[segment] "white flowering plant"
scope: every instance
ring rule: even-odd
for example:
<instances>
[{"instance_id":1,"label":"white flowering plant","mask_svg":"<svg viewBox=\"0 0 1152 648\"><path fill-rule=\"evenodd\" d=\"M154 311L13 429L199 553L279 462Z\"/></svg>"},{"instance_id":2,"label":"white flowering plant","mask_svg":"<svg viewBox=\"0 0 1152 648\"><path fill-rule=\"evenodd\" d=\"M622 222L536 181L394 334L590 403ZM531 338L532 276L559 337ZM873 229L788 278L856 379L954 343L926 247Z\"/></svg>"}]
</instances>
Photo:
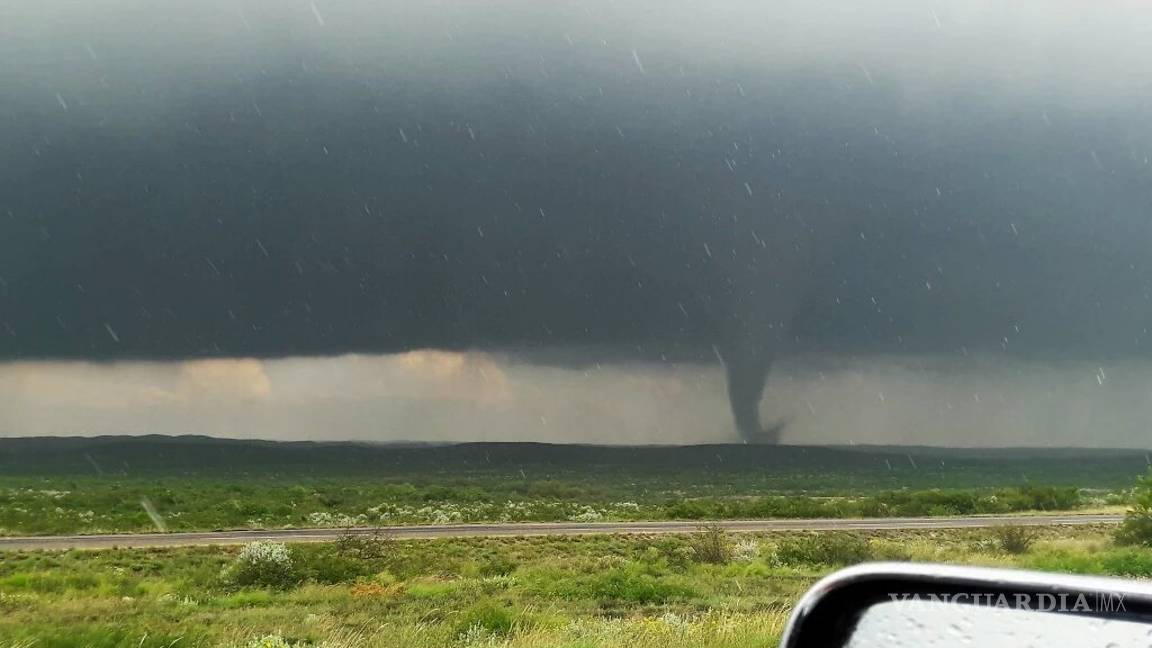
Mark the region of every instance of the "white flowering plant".
<instances>
[{"instance_id":1,"label":"white flowering plant","mask_svg":"<svg viewBox=\"0 0 1152 648\"><path fill-rule=\"evenodd\" d=\"M761 551L760 543L755 538L747 538L736 543L732 549L732 560L736 562L752 562L759 558Z\"/></svg>"},{"instance_id":2,"label":"white flowering plant","mask_svg":"<svg viewBox=\"0 0 1152 648\"><path fill-rule=\"evenodd\" d=\"M283 588L289 587L299 582L301 578L290 551L284 543L268 541L255 541L244 546L233 563L226 571L226 578L235 585Z\"/></svg>"}]
</instances>

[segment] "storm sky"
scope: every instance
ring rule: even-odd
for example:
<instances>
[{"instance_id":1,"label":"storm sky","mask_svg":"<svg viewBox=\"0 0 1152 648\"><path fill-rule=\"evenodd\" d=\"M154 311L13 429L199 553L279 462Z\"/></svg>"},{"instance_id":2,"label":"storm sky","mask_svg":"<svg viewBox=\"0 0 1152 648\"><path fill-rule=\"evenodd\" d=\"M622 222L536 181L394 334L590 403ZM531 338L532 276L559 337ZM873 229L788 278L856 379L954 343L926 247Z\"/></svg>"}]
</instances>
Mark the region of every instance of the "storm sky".
<instances>
[{"instance_id":1,"label":"storm sky","mask_svg":"<svg viewBox=\"0 0 1152 648\"><path fill-rule=\"evenodd\" d=\"M470 2L48 0L0 7L0 435L147 432L305 438L479 438L656 442L725 440L733 436L723 384L746 354L774 363L764 420L788 420L785 441L1140 445L1148 398L1152 217L1152 9L1144 2L760 2ZM999 393L1003 404L990 410L980 393ZM431 380L446 368L471 378Z\"/></svg>"},{"instance_id":2,"label":"storm sky","mask_svg":"<svg viewBox=\"0 0 1152 648\"><path fill-rule=\"evenodd\" d=\"M419 351L389 356L351 355L321 358L229 359L101 364L44 362L0 364L0 435L198 434L245 439L397 441L527 441L626 444L724 443L734 441L720 367L695 364L638 363L571 366L520 362L500 354ZM1152 366L1145 362L1117 362L1102 366L1080 361L1008 362L994 357L947 358L875 356L863 359L792 357L776 365L763 407L766 418L786 418L784 442L980 446L1149 447L1147 421L1152 420Z\"/></svg>"}]
</instances>

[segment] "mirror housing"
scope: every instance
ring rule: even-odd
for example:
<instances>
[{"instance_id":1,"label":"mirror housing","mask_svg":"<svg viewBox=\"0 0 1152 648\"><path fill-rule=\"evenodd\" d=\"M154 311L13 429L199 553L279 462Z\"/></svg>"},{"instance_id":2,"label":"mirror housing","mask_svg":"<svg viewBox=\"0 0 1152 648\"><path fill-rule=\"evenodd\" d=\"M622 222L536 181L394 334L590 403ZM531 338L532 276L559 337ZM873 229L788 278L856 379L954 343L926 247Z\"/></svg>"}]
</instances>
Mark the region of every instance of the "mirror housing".
<instances>
[{"instance_id":1,"label":"mirror housing","mask_svg":"<svg viewBox=\"0 0 1152 648\"><path fill-rule=\"evenodd\" d=\"M1032 614L1059 615L1066 621L1071 617L1088 621L1126 621L1142 624L1152 631L1152 584L1113 578L1075 576L1014 570L906 563L872 563L844 569L821 580L804 595L794 609L781 640L780 648L834 648L850 644L860 622L867 612L883 604L899 603L909 607L903 614L913 621L917 612L916 603L970 607L950 609L974 612L992 609L1026 611Z\"/></svg>"}]
</instances>

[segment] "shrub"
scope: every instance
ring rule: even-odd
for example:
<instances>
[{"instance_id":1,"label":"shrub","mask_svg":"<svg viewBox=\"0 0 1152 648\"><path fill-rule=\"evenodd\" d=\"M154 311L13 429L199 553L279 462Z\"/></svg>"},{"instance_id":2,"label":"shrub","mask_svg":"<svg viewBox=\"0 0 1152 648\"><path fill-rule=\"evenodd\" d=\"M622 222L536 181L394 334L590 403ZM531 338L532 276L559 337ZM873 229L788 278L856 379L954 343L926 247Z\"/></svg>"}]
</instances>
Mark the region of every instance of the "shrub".
<instances>
[{"instance_id":1,"label":"shrub","mask_svg":"<svg viewBox=\"0 0 1152 648\"><path fill-rule=\"evenodd\" d=\"M1078 490L1072 487L1040 486L1029 485L1004 493L1001 498L1010 510L1067 510L1079 507L1083 503Z\"/></svg>"},{"instance_id":2,"label":"shrub","mask_svg":"<svg viewBox=\"0 0 1152 648\"><path fill-rule=\"evenodd\" d=\"M712 503L699 500L684 500L671 503L665 505L664 510L664 516L668 519L680 519L699 520L709 518L721 517L721 515L717 510L718 503Z\"/></svg>"},{"instance_id":3,"label":"shrub","mask_svg":"<svg viewBox=\"0 0 1152 648\"><path fill-rule=\"evenodd\" d=\"M1126 513L1124 520L1114 533L1114 539L1117 544L1126 545L1152 546L1152 466L1148 473L1138 479L1137 484L1132 493L1132 506Z\"/></svg>"},{"instance_id":4,"label":"shrub","mask_svg":"<svg viewBox=\"0 0 1152 648\"><path fill-rule=\"evenodd\" d=\"M906 542L900 542L889 540L875 540L869 543L869 558L884 561L908 561L912 560L913 554Z\"/></svg>"},{"instance_id":5,"label":"shrub","mask_svg":"<svg viewBox=\"0 0 1152 648\"><path fill-rule=\"evenodd\" d=\"M690 543L695 560L702 563L725 564L730 561L732 553L731 546L727 534L722 527L715 525L701 527L692 537Z\"/></svg>"},{"instance_id":6,"label":"shrub","mask_svg":"<svg viewBox=\"0 0 1152 648\"><path fill-rule=\"evenodd\" d=\"M867 540L856 535L847 533L829 533L785 539L778 543L775 556L779 562L786 565L846 565L867 561L871 556L870 546Z\"/></svg>"},{"instance_id":7,"label":"shrub","mask_svg":"<svg viewBox=\"0 0 1152 648\"><path fill-rule=\"evenodd\" d=\"M378 573L383 569L386 558L392 555L392 538L377 532L360 534L348 531L341 534L334 543L313 544L297 547L293 555L297 573L301 579L326 584L348 583Z\"/></svg>"},{"instance_id":8,"label":"shrub","mask_svg":"<svg viewBox=\"0 0 1152 648\"><path fill-rule=\"evenodd\" d=\"M297 568L300 578L324 584L334 584L351 582L364 577L372 575L376 571L369 562L358 559L327 546L310 547L297 553Z\"/></svg>"},{"instance_id":9,"label":"shrub","mask_svg":"<svg viewBox=\"0 0 1152 648\"><path fill-rule=\"evenodd\" d=\"M487 560L481 564L478 570L479 575L483 577L503 576L512 573L517 568L518 564L514 561L504 556L496 556Z\"/></svg>"},{"instance_id":10,"label":"shrub","mask_svg":"<svg viewBox=\"0 0 1152 648\"><path fill-rule=\"evenodd\" d=\"M1125 548L1102 552L1098 558L1105 574L1127 577L1147 578L1152 575L1152 553L1138 548Z\"/></svg>"},{"instance_id":11,"label":"shrub","mask_svg":"<svg viewBox=\"0 0 1152 648\"><path fill-rule=\"evenodd\" d=\"M1045 571L1111 575L1116 576L1146 578L1152 575L1152 553L1142 548L1131 547L1089 552L1058 549L1030 554L1024 564L1028 567Z\"/></svg>"},{"instance_id":12,"label":"shrub","mask_svg":"<svg viewBox=\"0 0 1152 648\"><path fill-rule=\"evenodd\" d=\"M669 566L677 568L684 568L696 558L693 549L682 538L675 536L660 536L641 541L640 546L644 548L640 557L648 564L658 564L662 561L666 562Z\"/></svg>"},{"instance_id":13,"label":"shrub","mask_svg":"<svg viewBox=\"0 0 1152 648\"><path fill-rule=\"evenodd\" d=\"M634 568L625 568L613 569L594 579L590 585L588 593L594 598L604 601L644 604L662 604L676 598L685 598L694 594L691 590Z\"/></svg>"},{"instance_id":14,"label":"shrub","mask_svg":"<svg viewBox=\"0 0 1152 648\"><path fill-rule=\"evenodd\" d=\"M1024 526L1016 525L1004 525L995 527L992 532L996 540L998 548L1005 553L1016 555L1026 553L1036 539L1035 531Z\"/></svg>"},{"instance_id":15,"label":"shrub","mask_svg":"<svg viewBox=\"0 0 1152 648\"><path fill-rule=\"evenodd\" d=\"M384 559L392 555L393 537L376 529L369 533L355 533L349 530L343 533L335 540L335 548L339 554L362 561L378 561Z\"/></svg>"},{"instance_id":16,"label":"shrub","mask_svg":"<svg viewBox=\"0 0 1152 648\"><path fill-rule=\"evenodd\" d=\"M747 538L735 544L732 550L732 559L737 562L751 562L757 559L760 554L760 544L753 538Z\"/></svg>"},{"instance_id":17,"label":"shrub","mask_svg":"<svg viewBox=\"0 0 1152 648\"><path fill-rule=\"evenodd\" d=\"M240 586L251 586L287 588L297 584L301 579L291 554L284 543L265 541L255 541L244 546L231 567L227 570L227 577L233 583Z\"/></svg>"},{"instance_id":18,"label":"shrub","mask_svg":"<svg viewBox=\"0 0 1152 648\"><path fill-rule=\"evenodd\" d=\"M498 602L490 600L483 600L466 609L456 625L457 635L470 635L479 631L492 635L504 636L510 634L514 625L514 617L512 612L506 607Z\"/></svg>"},{"instance_id":19,"label":"shrub","mask_svg":"<svg viewBox=\"0 0 1152 648\"><path fill-rule=\"evenodd\" d=\"M1105 574L1098 555L1080 551L1074 551L1063 548L1054 548L1046 551L1029 554L1023 563L1028 568L1042 571L1087 574Z\"/></svg>"}]
</instances>

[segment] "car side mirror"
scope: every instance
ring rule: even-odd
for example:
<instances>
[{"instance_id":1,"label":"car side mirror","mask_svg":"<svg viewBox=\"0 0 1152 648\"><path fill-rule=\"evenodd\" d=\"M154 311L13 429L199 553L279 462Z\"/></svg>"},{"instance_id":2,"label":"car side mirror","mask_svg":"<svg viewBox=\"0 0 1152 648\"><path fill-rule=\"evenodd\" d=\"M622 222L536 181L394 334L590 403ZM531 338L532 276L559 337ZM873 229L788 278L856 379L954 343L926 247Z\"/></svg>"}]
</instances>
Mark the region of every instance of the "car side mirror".
<instances>
[{"instance_id":1,"label":"car side mirror","mask_svg":"<svg viewBox=\"0 0 1152 648\"><path fill-rule=\"evenodd\" d=\"M985 648L1058 645L1069 647L1139 646L1147 648L1152 640L1152 584L1119 579L1062 575L1024 571L906 563L875 563L842 570L816 583L795 607L781 642L781 648L875 648L884 647Z\"/></svg>"}]
</instances>

